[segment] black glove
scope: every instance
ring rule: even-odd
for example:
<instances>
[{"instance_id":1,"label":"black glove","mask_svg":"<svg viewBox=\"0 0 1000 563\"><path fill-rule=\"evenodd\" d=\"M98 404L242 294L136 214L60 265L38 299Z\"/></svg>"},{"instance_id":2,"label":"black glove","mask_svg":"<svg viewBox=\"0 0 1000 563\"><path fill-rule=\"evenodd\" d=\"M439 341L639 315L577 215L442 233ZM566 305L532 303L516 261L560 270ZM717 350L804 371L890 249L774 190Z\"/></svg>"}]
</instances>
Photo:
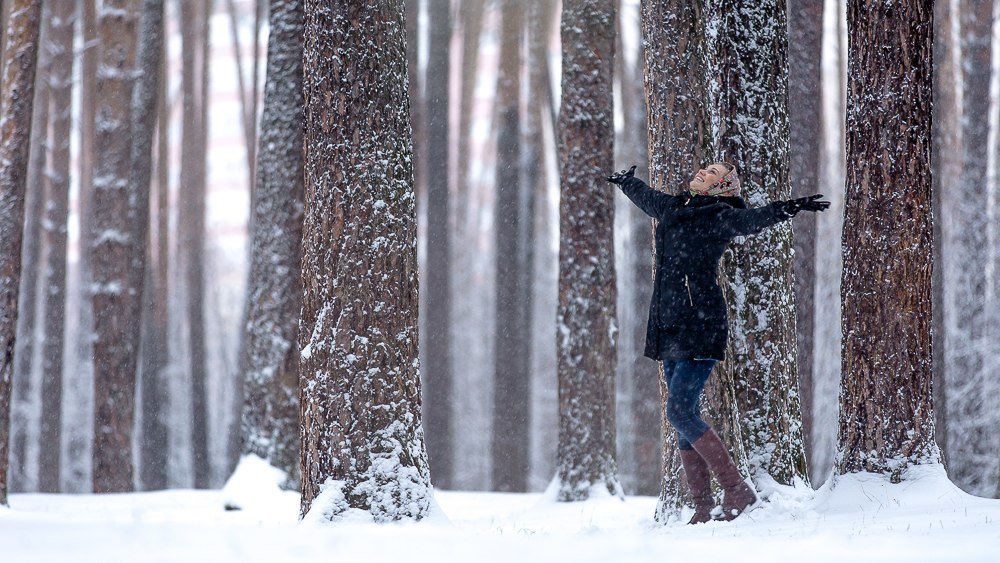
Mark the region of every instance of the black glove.
<instances>
[{"instance_id":1,"label":"black glove","mask_svg":"<svg viewBox=\"0 0 1000 563\"><path fill-rule=\"evenodd\" d=\"M615 173L610 176L606 178L607 181L615 184L622 185L628 179L634 177L634 172L637 167L638 166L634 165L628 170L623 170L619 172Z\"/></svg>"},{"instance_id":2,"label":"black glove","mask_svg":"<svg viewBox=\"0 0 1000 563\"><path fill-rule=\"evenodd\" d=\"M819 212L828 209L830 205L830 201L818 201L823 197L820 193L816 195L778 202L777 206L780 211L788 217L793 217L801 211Z\"/></svg>"}]
</instances>

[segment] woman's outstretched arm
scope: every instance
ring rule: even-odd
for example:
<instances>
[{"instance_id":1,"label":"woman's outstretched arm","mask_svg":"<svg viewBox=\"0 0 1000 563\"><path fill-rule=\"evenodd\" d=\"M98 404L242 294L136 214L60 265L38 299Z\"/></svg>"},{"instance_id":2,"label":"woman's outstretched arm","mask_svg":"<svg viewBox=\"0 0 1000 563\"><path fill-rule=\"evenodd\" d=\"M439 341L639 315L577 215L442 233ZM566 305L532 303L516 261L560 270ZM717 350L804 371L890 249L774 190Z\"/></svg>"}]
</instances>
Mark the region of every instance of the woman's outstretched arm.
<instances>
[{"instance_id":1,"label":"woman's outstretched arm","mask_svg":"<svg viewBox=\"0 0 1000 563\"><path fill-rule=\"evenodd\" d=\"M607 178L608 181L619 185L625 195L646 214L655 219L660 219L667 208L675 204L677 198L649 187L646 183L634 176L635 165L627 171L619 172Z\"/></svg>"},{"instance_id":2,"label":"woman's outstretched arm","mask_svg":"<svg viewBox=\"0 0 1000 563\"><path fill-rule=\"evenodd\" d=\"M754 235L773 225L792 218L801 211L808 211L812 212L825 211L831 204L827 201L818 201L823 195L817 195L784 201L777 201L763 207L748 209L730 208L722 211L719 215L722 233L728 237Z\"/></svg>"}]
</instances>

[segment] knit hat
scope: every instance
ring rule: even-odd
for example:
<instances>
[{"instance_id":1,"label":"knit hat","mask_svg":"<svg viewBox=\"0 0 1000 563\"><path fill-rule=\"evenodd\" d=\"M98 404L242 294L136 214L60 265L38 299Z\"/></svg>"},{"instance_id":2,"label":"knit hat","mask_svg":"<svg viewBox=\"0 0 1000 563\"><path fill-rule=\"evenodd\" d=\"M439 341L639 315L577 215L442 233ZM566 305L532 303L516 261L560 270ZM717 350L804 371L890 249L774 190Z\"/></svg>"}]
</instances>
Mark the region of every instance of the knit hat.
<instances>
[{"instance_id":1,"label":"knit hat","mask_svg":"<svg viewBox=\"0 0 1000 563\"><path fill-rule=\"evenodd\" d=\"M711 196L740 196L741 190L741 183L735 166L729 163L724 163L730 170L713 185L703 192L698 192L699 194Z\"/></svg>"}]
</instances>

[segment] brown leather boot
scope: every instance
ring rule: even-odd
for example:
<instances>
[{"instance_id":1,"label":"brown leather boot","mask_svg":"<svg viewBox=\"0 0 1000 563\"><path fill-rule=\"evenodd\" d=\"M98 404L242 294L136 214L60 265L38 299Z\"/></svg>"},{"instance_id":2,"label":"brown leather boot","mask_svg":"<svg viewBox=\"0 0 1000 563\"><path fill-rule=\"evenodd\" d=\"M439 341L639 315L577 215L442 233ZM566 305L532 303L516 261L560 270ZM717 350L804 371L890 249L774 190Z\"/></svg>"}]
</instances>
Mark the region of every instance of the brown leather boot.
<instances>
[{"instance_id":1,"label":"brown leather boot","mask_svg":"<svg viewBox=\"0 0 1000 563\"><path fill-rule=\"evenodd\" d=\"M695 513L687 524L697 524L712 521L711 511L715 507L715 503L710 484L710 475L708 466L704 459L694 450L681 450L679 452L686 479L694 501Z\"/></svg>"},{"instance_id":2,"label":"brown leather boot","mask_svg":"<svg viewBox=\"0 0 1000 563\"><path fill-rule=\"evenodd\" d=\"M697 453L702 457L716 477L724 491L723 506L723 520L732 520L759 500L753 489L747 485L722 441L713 429L709 429L696 441L692 445Z\"/></svg>"}]
</instances>

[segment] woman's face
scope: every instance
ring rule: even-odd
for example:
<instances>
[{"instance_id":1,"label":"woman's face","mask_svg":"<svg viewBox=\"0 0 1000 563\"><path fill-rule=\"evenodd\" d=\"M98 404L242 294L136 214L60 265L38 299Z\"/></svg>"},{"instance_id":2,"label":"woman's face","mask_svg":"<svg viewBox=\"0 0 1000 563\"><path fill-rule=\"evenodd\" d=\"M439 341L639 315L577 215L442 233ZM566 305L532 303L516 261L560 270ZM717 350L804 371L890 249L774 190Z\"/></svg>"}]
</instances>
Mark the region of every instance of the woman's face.
<instances>
[{"instance_id":1,"label":"woman's face","mask_svg":"<svg viewBox=\"0 0 1000 563\"><path fill-rule=\"evenodd\" d=\"M714 163L697 171L694 177L689 184L689 188L692 192L703 193L722 178L728 172L725 166L720 163Z\"/></svg>"}]
</instances>

